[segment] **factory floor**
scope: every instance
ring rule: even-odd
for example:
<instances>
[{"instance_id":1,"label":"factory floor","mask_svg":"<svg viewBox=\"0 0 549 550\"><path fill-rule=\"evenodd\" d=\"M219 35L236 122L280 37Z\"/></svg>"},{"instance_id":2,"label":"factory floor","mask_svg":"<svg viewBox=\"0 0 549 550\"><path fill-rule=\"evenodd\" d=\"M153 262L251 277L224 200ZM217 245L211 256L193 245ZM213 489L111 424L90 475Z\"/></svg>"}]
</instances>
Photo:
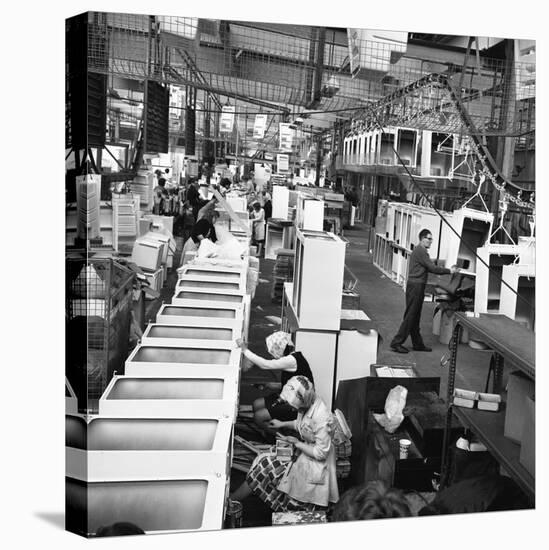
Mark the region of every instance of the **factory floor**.
<instances>
[{"instance_id":1,"label":"factory floor","mask_svg":"<svg viewBox=\"0 0 549 550\"><path fill-rule=\"evenodd\" d=\"M404 309L404 292L398 285L379 271L372 263L369 227L359 224L345 231L343 237L348 243L346 255L346 266L359 281L355 289L360 295L360 307L377 325L381 339L377 361L384 364L414 364L419 376L441 376L441 396L444 397L447 374L447 367L441 367L441 358L448 353L448 345L440 343L438 337L432 334L433 314L436 304L432 302L425 302L422 315L421 330L425 343L432 348L433 352L416 352L412 350L410 341L406 342L411 351L406 355L393 352L390 348L390 342L399 327ZM279 328L281 313L281 304L272 302L271 295L274 261L261 258L259 281L252 303L248 344L251 350L266 357L265 337ZM490 354L473 350L467 344L460 344L458 354L458 370L456 378L456 387L478 390L484 388L490 360ZM240 405L250 405L254 399L267 393L261 386L267 382L277 382L279 377L276 373L254 367L241 376ZM244 501L243 526L271 525L271 511L254 495ZM152 321L160 301L170 302L177 277L176 270L172 269L162 292L162 298L149 303L146 317ZM244 480L244 472L233 470L231 480L232 491ZM245 438L261 441L260 435L254 433L252 429L241 434ZM178 237L178 250L182 247L183 237Z\"/></svg>"}]
</instances>

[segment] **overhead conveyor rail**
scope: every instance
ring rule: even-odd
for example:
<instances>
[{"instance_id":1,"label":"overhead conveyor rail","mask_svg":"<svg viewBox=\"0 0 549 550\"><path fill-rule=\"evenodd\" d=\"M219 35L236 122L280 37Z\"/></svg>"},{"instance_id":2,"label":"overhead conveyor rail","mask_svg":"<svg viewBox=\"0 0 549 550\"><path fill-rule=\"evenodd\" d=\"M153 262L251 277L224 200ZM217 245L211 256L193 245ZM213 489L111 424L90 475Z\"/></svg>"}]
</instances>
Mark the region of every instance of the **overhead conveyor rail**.
<instances>
[{"instance_id":1,"label":"overhead conveyor rail","mask_svg":"<svg viewBox=\"0 0 549 550\"><path fill-rule=\"evenodd\" d=\"M448 121L447 126L444 130L449 133L455 132L463 126L466 130L466 134L469 138L472 148L483 168L489 171L496 179L496 184L518 195L519 192L530 193L534 191L522 188L507 179L501 172L488 149L481 138L483 133L473 121L464 104L464 99L460 97L451 85L449 77L443 74L430 74L374 103L362 112L366 123L376 124L382 127L405 124L410 127L427 128L437 128L437 124L432 122L433 117L440 117L445 108L450 108L452 113L443 115L448 118L455 117L457 121ZM444 103L430 103L422 107L418 104L414 106L410 99L418 95L418 90L431 89L434 87L448 94L448 100ZM404 106L407 98L412 105L408 113Z\"/></svg>"}]
</instances>

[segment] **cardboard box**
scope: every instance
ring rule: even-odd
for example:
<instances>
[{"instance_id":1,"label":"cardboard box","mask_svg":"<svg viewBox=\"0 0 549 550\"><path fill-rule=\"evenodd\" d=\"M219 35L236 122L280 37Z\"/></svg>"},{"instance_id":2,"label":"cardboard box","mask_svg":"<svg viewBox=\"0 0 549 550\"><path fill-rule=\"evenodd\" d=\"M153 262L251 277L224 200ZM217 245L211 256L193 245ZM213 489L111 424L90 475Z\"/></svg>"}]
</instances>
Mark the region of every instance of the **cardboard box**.
<instances>
[{"instance_id":1,"label":"cardboard box","mask_svg":"<svg viewBox=\"0 0 549 550\"><path fill-rule=\"evenodd\" d=\"M525 398L524 416L522 443L519 458L520 463L525 467L532 476L535 476L535 401L529 397Z\"/></svg>"},{"instance_id":2,"label":"cardboard box","mask_svg":"<svg viewBox=\"0 0 549 550\"><path fill-rule=\"evenodd\" d=\"M535 394L535 385L534 381L521 372L517 371L509 375L507 390L507 399L504 430L504 436L518 443L522 442L524 423L527 408L526 403L526 397L533 399Z\"/></svg>"}]
</instances>

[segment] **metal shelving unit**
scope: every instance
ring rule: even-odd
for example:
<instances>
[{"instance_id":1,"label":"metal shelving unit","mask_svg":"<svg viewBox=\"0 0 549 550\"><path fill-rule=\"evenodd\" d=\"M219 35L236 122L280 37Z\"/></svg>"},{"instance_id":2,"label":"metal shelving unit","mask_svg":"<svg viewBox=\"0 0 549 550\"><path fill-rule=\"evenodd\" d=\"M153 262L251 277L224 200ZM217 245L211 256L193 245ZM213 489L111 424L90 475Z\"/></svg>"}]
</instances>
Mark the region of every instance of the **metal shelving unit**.
<instances>
[{"instance_id":1,"label":"metal shelving unit","mask_svg":"<svg viewBox=\"0 0 549 550\"><path fill-rule=\"evenodd\" d=\"M448 476L449 466L450 431L453 414L482 441L493 456L525 492L533 503L535 499L535 476L531 475L519 462L520 446L504 436L505 409L498 412L492 412L454 407L451 403L454 390L457 367L457 349L461 334L462 328L466 328L493 349L496 355L496 368L493 391L498 394L501 390L501 379L504 360L531 378L535 378L535 334L518 323L503 315L495 314L481 314L477 317L469 317L465 314L456 312L456 324L450 344L451 351L447 390L447 400L448 406L442 456L442 485L446 484Z\"/></svg>"}]
</instances>

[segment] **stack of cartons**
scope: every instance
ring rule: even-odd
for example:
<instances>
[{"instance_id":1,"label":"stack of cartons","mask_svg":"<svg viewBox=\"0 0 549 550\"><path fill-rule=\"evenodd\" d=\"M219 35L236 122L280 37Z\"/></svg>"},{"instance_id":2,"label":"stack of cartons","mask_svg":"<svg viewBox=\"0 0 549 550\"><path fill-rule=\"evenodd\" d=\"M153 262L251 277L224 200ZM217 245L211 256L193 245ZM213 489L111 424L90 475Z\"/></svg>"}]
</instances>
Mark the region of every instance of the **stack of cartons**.
<instances>
[{"instance_id":1,"label":"stack of cartons","mask_svg":"<svg viewBox=\"0 0 549 550\"><path fill-rule=\"evenodd\" d=\"M154 174L152 172L144 171L139 171L131 183L132 192L140 196L140 206L147 211L152 210L153 202Z\"/></svg>"}]
</instances>

